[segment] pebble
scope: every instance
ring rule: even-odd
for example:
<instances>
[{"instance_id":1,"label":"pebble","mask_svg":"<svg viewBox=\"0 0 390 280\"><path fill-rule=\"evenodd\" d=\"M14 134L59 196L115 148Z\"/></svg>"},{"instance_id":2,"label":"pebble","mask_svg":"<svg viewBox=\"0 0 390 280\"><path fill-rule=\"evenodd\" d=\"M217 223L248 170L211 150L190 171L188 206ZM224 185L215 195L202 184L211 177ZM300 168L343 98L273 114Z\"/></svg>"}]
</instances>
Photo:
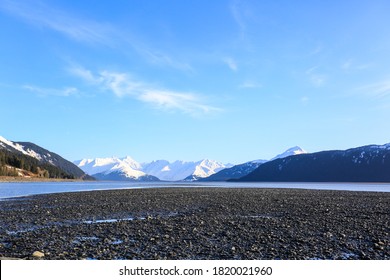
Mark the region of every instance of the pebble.
<instances>
[{"instance_id":1,"label":"pebble","mask_svg":"<svg viewBox=\"0 0 390 280\"><path fill-rule=\"evenodd\" d=\"M37 258L42 258L46 255L42 252L38 251L34 251L32 255L32 257Z\"/></svg>"},{"instance_id":2,"label":"pebble","mask_svg":"<svg viewBox=\"0 0 390 280\"><path fill-rule=\"evenodd\" d=\"M120 190L82 192L32 196L27 200L0 200L0 228L5 230L0 230L0 256L34 259L225 259L390 259L388 227L390 216L390 193L326 191L287 189L179 188ZM114 222L94 223L82 223L94 219ZM31 255L31 244L41 249ZM274 201L283 201L283 207Z\"/></svg>"}]
</instances>

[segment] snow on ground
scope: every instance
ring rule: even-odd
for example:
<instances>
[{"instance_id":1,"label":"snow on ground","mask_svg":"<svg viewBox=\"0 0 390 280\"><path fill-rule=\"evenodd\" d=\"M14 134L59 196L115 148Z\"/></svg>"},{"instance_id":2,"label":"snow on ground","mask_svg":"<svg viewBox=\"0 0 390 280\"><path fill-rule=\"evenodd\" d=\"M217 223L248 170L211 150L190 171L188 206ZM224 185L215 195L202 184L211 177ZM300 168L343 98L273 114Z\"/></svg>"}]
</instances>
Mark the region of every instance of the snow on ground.
<instances>
[{"instance_id":1,"label":"snow on ground","mask_svg":"<svg viewBox=\"0 0 390 280\"><path fill-rule=\"evenodd\" d=\"M14 149L19 151L24 154L35 158L39 160L43 159L42 158L41 155L30 149L26 150L25 151L24 146L21 145L8 140L1 136L0 137L0 142L2 142L4 143L0 143L4 147L8 146Z\"/></svg>"}]
</instances>

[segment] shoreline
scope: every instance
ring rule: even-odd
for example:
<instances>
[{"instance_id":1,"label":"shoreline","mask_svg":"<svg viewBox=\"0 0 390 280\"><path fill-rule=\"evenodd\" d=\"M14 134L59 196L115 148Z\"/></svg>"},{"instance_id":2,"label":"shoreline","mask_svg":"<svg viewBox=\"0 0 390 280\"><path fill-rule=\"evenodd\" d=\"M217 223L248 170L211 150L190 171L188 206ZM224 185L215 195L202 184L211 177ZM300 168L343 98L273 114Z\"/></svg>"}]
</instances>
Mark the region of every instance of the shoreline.
<instances>
[{"instance_id":1,"label":"shoreline","mask_svg":"<svg viewBox=\"0 0 390 280\"><path fill-rule=\"evenodd\" d=\"M247 188L260 189L287 189L310 190L348 191L355 192L365 192L390 193L390 184L362 183L330 183L276 183L272 182L264 183L260 182L250 183L202 182L138 182L116 181L106 181L60 180L50 180L46 181L0 182L0 200L4 200L9 199L27 196L31 196L43 194L49 194L75 192L83 192L111 190L138 189L143 189L186 188L200 188L243 189ZM32 188L27 188L28 184L35 186Z\"/></svg>"},{"instance_id":2,"label":"shoreline","mask_svg":"<svg viewBox=\"0 0 390 280\"><path fill-rule=\"evenodd\" d=\"M32 254L37 251L42 252L41 259L231 259L385 259L390 259L390 193L359 192L320 190L289 189L215 188L194 188L129 189L34 195L24 199L0 201L0 258L38 259Z\"/></svg>"},{"instance_id":3,"label":"shoreline","mask_svg":"<svg viewBox=\"0 0 390 280\"><path fill-rule=\"evenodd\" d=\"M78 179L61 179L49 178L29 177L20 177L4 176L0 176L0 183L9 183L16 182L14 183L33 182L43 182L41 183L48 182L85 182L84 180Z\"/></svg>"}]
</instances>

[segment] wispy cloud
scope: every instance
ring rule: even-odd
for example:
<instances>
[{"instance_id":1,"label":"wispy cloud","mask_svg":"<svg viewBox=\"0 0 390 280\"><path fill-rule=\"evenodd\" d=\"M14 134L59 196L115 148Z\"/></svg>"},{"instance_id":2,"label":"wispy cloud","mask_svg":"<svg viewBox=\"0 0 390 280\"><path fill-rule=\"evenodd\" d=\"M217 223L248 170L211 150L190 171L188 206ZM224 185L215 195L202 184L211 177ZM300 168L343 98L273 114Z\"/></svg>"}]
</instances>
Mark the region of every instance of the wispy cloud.
<instances>
[{"instance_id":1,"label":"wispy cloud","mask_svg":"<svg viewBox=\"0 0 390 280\"><path fill-rule=\"evenodd\" d=\"M223 62L233 71L237 71L238 69L237 63L236 62L233 58L229 57L225 57L224 59L223 57Z\"/></svg>"},{"instance_id":2,"label":"wispy cloud","mask_svg":"<svg viewBox=\"0 0 390 280\"><path fill-rule=\"evenodd\" d=\"M255 89L262 88L263 86L262 84L255 82L247 80L248 81L244 81L241 85L240 83L239 88L248 89Z\"/></svg>"},{"instance_id":3,"label":"wispy cloud","mask_svg":"<svg viewBox=\"0 0 390 280\"><path fill-rule=\"evenodd\" d=\"M239 0L233 0L230 2L229 9L231 14L234 21L237 25L240 32L240 35L243 40L246 36L247 38L248 27L249 23L255 19L256 18L254 13L253 12L253 7L250 7L248 2L247 1Z\"/></svg>"},{"instance_id":4,"label":"wispy cloud","mask_svg":"<svg viewBox=\"0 0 390 280\"><path fill-rule=\"evenodd\" d=\"M164 65L181 70L188 72L194 72L193 68L189 63L183 62L179 60L174 59L170 56L160 51L144 45L138 42L132 41L128 41L128 42L137 52L141 54L151 63L159 65Z\"/></svg>"},{"instance_id":5,"label":"wispy cloud","mask_svg":"<svg viewBox=\"0 0 390 280\"><path fill-rule=\"evenodd\" d=\"M176 110L176 109L188 114L195 116L201 114L207 114L216 112L221 111L221 109L204 104L197 95L190 93L184 93L171 91L151 89L143 89L140 94L137 98L142 101L146 102L152 105L161 109Z\"/></svg>"},{"instance_id":6,"label":"wispy cloud","mask_svg":"<svg viewBox=\"0 0 390 280\"><path fill-rule=\"evenodd\" d=\"M30 85L24 85L22 88L34 93L41 97L50 96L56 96L67 97L77 95L79 94L79 90L77 88L73 87L67 87L62 89L46 88Z\"/></svg>"},{"instance_id":7,"label":"wispy cloud","mask_svg":"<svg viewBox=\"0 0 390 280\"><path fill-rule=\"evenodd\" d=\"M254 13L254 7L251 7L248 1L242 0L232 0L230 3L229 8L232 18L238 29L239 38L241 42L241 47L244 47L251 51L253 47L252 45L251 34L249 31L253 23L256 23L258 19L256 13Z\"/></svg>"},{"instance_id":8,"label":"wispy cloud","mask_svg":"<svg viewBox=\"0 0 390 280\"><path fill-rule=\"evenodd\" d=\"M244 19L245 16L243 14L242 2L236 0L231 3L229 8L230 8L231 13L234 20L239 27L240 31L242 35L246 32L247 26Z\"/></svg>"},{"instance_id":9,"label":"wispy cloud","mask_svg":"<svg viewBox=\"0 0 390 280\"><path fill-rule=\"evenodd\" d=\"M341 69L347 71L352 67L352 61L353 60L349 59L345 61L341 64Z\"/></svg>"},{"instance_id":10,"label":"wispy cloud","mask_svg":"<svg viewBox=\"0 0 390 280\"><path fill-rule=\"evenodd\" d=\"M313 48L311 52L310 50L309 56L313 56L319 54L323 51L324 48L322 44L318 44L314 49Z\"/></svg>"},{"instance_id":11,"label":"wispy cloud","mask_svg":"<svg viewBox=\"0 0 390 280\"><path fill-rule=\"evenodd\" d=\"M37 26L54 30L63 34L75 40L102 44L112 46L112 36L116 33L114 29L107 24L99 23L94 21L90 21L70 16L62 11L53 8L46 5L42 1L37 1L32 5L26 2L8 1L6 0L1 2L0 7L11 14L21 18L30 23Z\"/></svg>"},{"instance_id":12,"label":"wispy cloud","mask_svg":"<svg viewBox=\"0 0 390 280\"><path fill-rule=\"evenodd\" d=\"M112 93L119 98L130 97L145 103L149 104L158 109L170 111L177 111L194 116L198 116L221 111L222 109L206 104L203 97L201 95L192 93L175 91L157 88L141 81L135 79L128 73L108 71L105 70L95 74L90 71L82 67L70 68L71 73L92 85L101 89Z\"/></svg>"},{"instance_id":13,"label":"wispy cloud","mask_svg":"<svg viewBox=\"0 0 390 280\"><path fill-rule=\"evenodd\" d=\"M359 88L358 90L364 94L364 95L377 99L381 99L385 98L390 97L390 79L389 79L378 82L370 84Z\"/></svg>"},{"instance_id":14,"label":"wispy cloud","mask_svg":"<svg viewBox=\"0 0 390 280\"><path fill-rule=\"evenodd\" d=\"M316 70L320 67L319 66L315 66L305 71L305 73L308 77L311 83L312 84L317 87L321 87L322 86L325 84L327 78L326 75L320 73Z\"/></svg>"},{"instance_id":15,"label":"wispy cloud","mask_svg":"<svg viewBox=\"0 0 390 280\"><path fill-rule=\"evenodd\" d=\"M356 61L352 59L348 59L341 63L340 67L343 71L347 72L354 71L358 70L359 71L368 69L373 67L373 64L368 63L364 64L362 64L356 63Z\"/></svg>"},{"instance_id":16,"label":"wispy cloud","mask_svg":"<svg viewBox=\"0 0 390 280\"><path fill-rule=\"evenodd\" d=\"M304 96L300 98L300 101L303 105L307 105L309 101L309 98L306 96Z\"/></svg>"},{"instance_id":17,"label":"wispy cloud","mask_svg":"<svg viewBox=\"0 0 390 280\"><path fill-rule=\"evenodd\" d=\"M37 1L32 4L28 2L19 2L7 0L0 1L0 9L4 10L13 15L20 18L33 25L43 28L49 29L58 32L71 39L79 42L83 42L91 44L96 44L115 49L125 53L131 49L146 59L149 63L161 65L187 71L193 71L192 67L187 63L179 61L168 54L147 44L138 38L134 34L130 34L117 26L111 24L82 18L52 7L47 5L40 1Z\"/></svg>"}]
</instances>

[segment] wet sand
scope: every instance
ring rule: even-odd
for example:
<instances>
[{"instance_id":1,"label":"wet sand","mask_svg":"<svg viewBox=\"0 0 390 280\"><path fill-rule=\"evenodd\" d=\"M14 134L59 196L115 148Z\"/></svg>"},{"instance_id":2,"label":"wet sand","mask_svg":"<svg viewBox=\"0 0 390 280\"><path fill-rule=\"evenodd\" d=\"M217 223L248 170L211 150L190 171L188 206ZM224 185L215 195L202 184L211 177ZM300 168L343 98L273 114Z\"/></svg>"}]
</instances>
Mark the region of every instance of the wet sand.
<instances>
[{"instance_id":1,"label":"wet sand","mask_svg":"<svg viewBox=\"0 0 390 280\"><path fill-rule=\"evenodd\" d=\"M134 189L98 191L41 195L0 201L0 257L31 259L216 259L374 259L390 259L390 193L291 189L219 188L187 188Z\"/></svg>"}]
</instances>

